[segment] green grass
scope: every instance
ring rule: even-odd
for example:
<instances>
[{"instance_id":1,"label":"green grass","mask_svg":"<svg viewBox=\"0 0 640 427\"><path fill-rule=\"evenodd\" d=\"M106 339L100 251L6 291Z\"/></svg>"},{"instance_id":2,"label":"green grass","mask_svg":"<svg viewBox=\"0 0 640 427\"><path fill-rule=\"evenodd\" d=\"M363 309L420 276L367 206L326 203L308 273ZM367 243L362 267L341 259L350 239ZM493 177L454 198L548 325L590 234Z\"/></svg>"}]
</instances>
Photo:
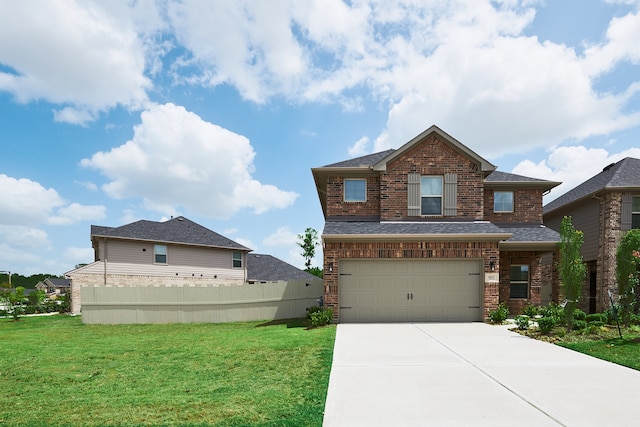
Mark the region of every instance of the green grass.
<instances>
[{"instance_id":1,"label":"green grass","mask_svg":"<svg viewBox=\"0 0 640 427\"><path fill-rule=\"evenodd\" d=\"M335 326L307 330L302 320L265 324L258 322L219 324L120 325L83 325L79 317L59 316L49 317L26 317L17 322L0 318L0 426L136 425L197 426L321 426L332 358Z\"/></svg>"},{"instance_id":2,"label":"green grass","mask_svg":"<svg viewBox=\"0 0 640 427\"><path fill-rule=\"evenodd\" d=\"M622 338L597 339L597 340L588 339L569 342L559 342L558 344L564 347L605 360L634 369L640 370L640 334L637 333L633 334L624 334Z\"/></svg>"}]
</instances>

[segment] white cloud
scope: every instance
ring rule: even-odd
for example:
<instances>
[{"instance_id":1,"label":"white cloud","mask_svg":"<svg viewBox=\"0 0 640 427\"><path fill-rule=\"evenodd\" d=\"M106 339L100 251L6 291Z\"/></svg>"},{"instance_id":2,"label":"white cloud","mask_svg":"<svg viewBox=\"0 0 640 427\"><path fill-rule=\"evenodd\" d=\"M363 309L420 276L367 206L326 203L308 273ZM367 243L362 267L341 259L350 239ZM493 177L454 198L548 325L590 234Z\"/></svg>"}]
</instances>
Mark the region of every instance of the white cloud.
<instances>
[{"instance_id":1,"label":"white cloud","mask_svg":"<svg viewBox=\"0 0 640 427\"><path fill-rule=\"evenodd\" d=\"M18 251L26 249L49 248L51 244L45 231L37 228L19 225L10 225L0 224L0 241L8 247L10 252Z\"/></svg>"},{"instance_id":2,"label":"white cloud","mask_svg":"<svg viewBox=\"0 0 640 427\"><path fill-rule=\"evenodd\" d=\"M256 251L258 250L258 246L254 244L252 240L240 237L231 239L235 241L235 242L248 248L254 250L252 251Z\"/></svg>"},{"instance_id":3,"label":"white cloud","mask_svg":"<svg viewBox=\"0 0 640 427\"><path fill-rule=\"evenodd\" d=\"M64 252L65 259L68 260L70 264L76 265L82 263L89 263L93 262L94 258L94 251L92 248L68 247Z\"/></svg>"},{"instance_id":4,"label":"white cloud","mask_svg":"<svg viewBox=\"0 0 640 427\"><path fill-rule=\"evenodd\" d=\"M272 185L263 184L252 178L254 151L248 139L204 120L181 107L170 104L156 105L141 114L142 123L134 128L134 138L108 152L98 152L90 158L81 160L82 166L99 170L111 180L102 189L111 197L117 199L142 198L145 207L167 215L175 215L179 206L196 213L214 218L228 218L242 209L249 208L258 214L274 209L286 208L296 200L298 194L281 190Z\"/></svg>"},{"instance_id":5,"label":"white cloud","mask_svg":"<svg viewBox=\"0 0 640 427\"><path fill-rule=\"evenodd\" d=\"M617 153L610 153L604 149L587 148L583 146L562 146L554 149L547 158L537 163L526 160L519 163L512 169L512 173L537 178L560 182L563 184L555 188L546 196L544 202L547 203L565 193L583 182L601 172L603 168L626 157L640 158L640 148L633 148Z\"/></svg>"},{"instance_id":6,"label":"white cloud","mask_svg":"<svg viewBox=\"0 0 640 427\"><path fill-rule=\"evenodd\" d=\"M66 225L85 220L102 219L105 215L105 206L88 206L75 203L70 203L62 198L54 188L47 189L37 182L25 178L17 179L0 173L0 210L3 214L0 218L0 225L27 226L35 226L47 224Z\"/></svg>"},{"instance_id":7,"label":"white cloud","mask_svg":"<svg viewBox=\"0 0 640 427\"><path fill-rule=\"evenodd\" d=\"M283 246L295 245L298 239L297 234L291 231L288 226L284 226L278 228L275 232L263 239L263 244L269 246Z\"/></svg>"},{"instance_id":8,"label":"white cloud","mask_svg":"<svg viewBox=\"0 0 640 427\"><path fill-rule=\"evenodd\" d=\"M19 102L28 102L40 99L68 106L55 112L55 120L83 124L93 119L97 112L119 105L137 108L147 102L146 91L152 86L145 74L145 51L134 29L130 10L125 10L126 14L115 17L101 2L52 0L44 2L36 1L11 2L10 11L0 14L0 63L10 68L13 72L0 72L0 89L12 93Z\"/></svg>"},{"instance_id":9,"label":"white cloud","mask_svg":"<svg viewBox=\"0 0 640 427\"><path fill-rule=\"evenodd\" d=\"M358 157L363 155L369 152L368 145L369 147L369 137L363 136L352 145L348 150L348 154L352 157Z\"/></svg>"},{"instance_id":10,"label":"white cloud","mask_svg":"<svg viewBox=\"0 0 640 427\"><path fill-rule=\"evenodd\" d=\"M50 218L48 223L58 225L67 225L83 221L100 220L106 218L106 208L101 205L81 205L77 203L72 203L63 207L62 207L56 211L56 215Z\"/></svg>"}]
</instances>

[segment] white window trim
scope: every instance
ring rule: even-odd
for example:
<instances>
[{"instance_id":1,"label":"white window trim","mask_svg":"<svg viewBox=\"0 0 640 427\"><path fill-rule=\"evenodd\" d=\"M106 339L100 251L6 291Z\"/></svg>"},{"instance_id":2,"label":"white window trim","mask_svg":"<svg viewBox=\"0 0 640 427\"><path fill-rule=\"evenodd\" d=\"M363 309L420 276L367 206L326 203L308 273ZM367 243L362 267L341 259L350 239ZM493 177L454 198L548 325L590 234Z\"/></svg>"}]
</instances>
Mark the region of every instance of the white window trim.
<instances>
[{"instance_id":1,"label":"white window trim","mask_svg":"<svg viewBox=\"0 0 640 427\"><path fill-rule=\"evenodd\" d=\"M243 255L241 251L232 251L232 268L237 269L242 269L243 267L243 263L244 259ZM234 262L238 260L235 257L236 254L239 254L240 258L239 257L240 265L241 266L236 266L235 267Z\"/></svg>"},{"instance_id":2,"label":"white window trim","mask_svg":"<svg viewBox=\"0 0 640 427\"><path fill-rule=\"evenodd\" d=\"M444 202L444 177L440 175L422 175L420 183L420 210L421 216L428 217L439 217L443 216ZM422 195L422 177L435 178L439 178L441 182L441 193L432 195ZM433 198L438 197L440 198L440 213L432 213L426 214L422 212L422 199L425 197Z\"/></svg>"},{"instance_id":3,"label":"white window trim","mask_svg":"<svg viewBox=\"0 0 640 427\"><path fill-rule=\"evenodd\" d=\"M348 179L344 179L343 198L344 202L351 203L362 203L367 201L367 180L364 178L346 178ZM346 182L349 181L360 181L364 182L364 199L362 200L353 200L347 199L346 188Z\"/></svg>"},{"instance_id":4,"label":"white window trim","mask_svg":"<svg viewBox=\"0 0 640 427\"><path fill-rule=\"evenodd\" d=\"M168 265L168 249L166 245L154 245L153 264L162 265ZM160 255L164 255L165 257L165 262L158 262L157 259L158 252L155 250L159 247L163 247L164 249L164 254L158 254Z\"/></svg>"},{"instance_id":5,"label":"white window trim","mask_svg":"<svg viewBox=\"0 0 640 427\"><path fill-rule=\"evenodd\" d=\"M515 198L515 192L513 191L495 191L494 194L494 213L512 213L514 212ZM497 210L496 207L495 194L497 193L511 193L512 195L512 203L511 210Z\"/></svg>"}]
</instances>

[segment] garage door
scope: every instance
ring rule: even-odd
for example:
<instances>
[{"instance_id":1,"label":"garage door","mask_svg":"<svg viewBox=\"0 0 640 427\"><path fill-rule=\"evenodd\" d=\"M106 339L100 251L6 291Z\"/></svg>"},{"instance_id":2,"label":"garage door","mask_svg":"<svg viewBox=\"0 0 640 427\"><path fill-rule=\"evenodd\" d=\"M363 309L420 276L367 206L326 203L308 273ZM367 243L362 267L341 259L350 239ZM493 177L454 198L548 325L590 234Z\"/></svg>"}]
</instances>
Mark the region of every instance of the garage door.
<instances>
[{"instance_id":1,"label":"garage door","mask_svg":"<svg viewBox=\"0 0 640 427\"><path fill-rule=\"evenodd\" d=\"M340 322L393 322L416 321L475 321L482 320L481 305L482 286L481 261L470 260L340 260L339 290Z\"/></svg>"}]
</instances>

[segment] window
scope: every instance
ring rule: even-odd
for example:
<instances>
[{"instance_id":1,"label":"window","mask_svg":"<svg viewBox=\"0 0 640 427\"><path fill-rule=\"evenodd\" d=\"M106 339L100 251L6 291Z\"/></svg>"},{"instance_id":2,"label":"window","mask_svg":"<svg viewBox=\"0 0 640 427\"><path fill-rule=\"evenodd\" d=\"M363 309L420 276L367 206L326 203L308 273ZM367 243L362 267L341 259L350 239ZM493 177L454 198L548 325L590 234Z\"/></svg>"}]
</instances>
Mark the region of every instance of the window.
<instances>
[{"instance_id":1,"label":"window","mask_svg":"<svg viewBox=\"0 0 640 427\"><path fill-rule=\"evenodd\" d=\"M438 176L422 176L420 184L421 198L421 215L442 215L442 202L443 186L442 177Z\"/></svg>"},{"instance_id":2,"label":"window","mask_svg":"<svg viewBox=\"0 0 640 427\"><path fill-rule=\"evenodd\" d=\"M242 268L242 252L237 251L233 251L232 256L232 264L233 268Z\"/></svg>"},{"instance_id":3,"label":"window","mask_svg":"<svg viewBox=\"0 0 640 427\"><path fill-rule=\"evenodd\" d=\"M528 299L529 281L529 265L511 265L510 272L510 299Z\"/></svg>"},{"instance_id":4,"label":"window","mask_svg":"<svg viewBox=\"0 0 640 427\"><path fill-rule=\"evenodd\" d=\"M344 202L366 202L366 179L344 179Z\"/></svg>"},{"instance_id":5,"label":"window","mask_svg":"<svg viewBox=\"0 0 640 427\"><path fill-rule=\"evenodd\" d=\"M167 247L164 245L155 245L154 248L154 262L158 264L167 264Z\"/></svg>"},{"instance_id":6,"label":"window","mask_svg":"<svg viewBox=\"0 0 640 427\"><path fill-rule=\"evenodd\" d=\"M494 194L494 212L513 212L514 210L513 191L495 191Z\"/></svg>"},{"instance_id":7,"label":"window","mask_svg":"<svg viewBox=\"0 0 640 427\"><path fill-rule=\"evenodd\" d=\"M640 196L636 196L632 197L632 228L635 229L640 229Z\"/></svg>"}]
</instances>

